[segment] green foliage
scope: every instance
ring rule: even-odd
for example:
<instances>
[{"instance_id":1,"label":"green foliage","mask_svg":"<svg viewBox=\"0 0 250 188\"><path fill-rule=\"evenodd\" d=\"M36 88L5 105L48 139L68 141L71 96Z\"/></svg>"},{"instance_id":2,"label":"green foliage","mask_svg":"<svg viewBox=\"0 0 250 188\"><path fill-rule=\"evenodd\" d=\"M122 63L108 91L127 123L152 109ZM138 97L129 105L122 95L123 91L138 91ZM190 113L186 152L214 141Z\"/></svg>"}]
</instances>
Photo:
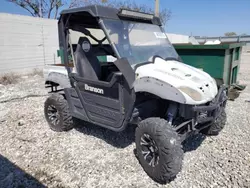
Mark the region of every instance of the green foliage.
<instances>
[{"instance_id":1,"label":"green foliage","mask_svg":"<svg viewBox=\"0 0 250 188\"><path fill-rule=\"evenodd\" d=\"M20 81L20 75L19 75L12 73L5 73L7 74L0 75L0 84L5 85L14 84L18 82L19 79Z\"/></svg>"},{"instance_id":2,"label":"green foliage","mask_svg":"<svg viewBox=\"0 0 250 188\"><path fill-rule=\"evenodd\" d=\"M139 4L134 1L128 0L71 0L70 6L68 7L72 8L79 7L96 4L101 5L117 8L126 8L131 10L140 11L142 12L154 14L154 10L150 7L145 4ZM162 8L160 12L160 17L163 24L165 25L170 18L171 16L171 11L165 8ZM154 1L154 0L151 0L153 5Z\"/></svg>"},{"instance_id":3,"label":"green foliage","mask_svg":"<svg viewBox=\"0 0 250 188\"><path fill-rule=\"evenodd\" d=\"M227 32L223 35L228 36L236 36L238 35L234 32Z\"/></svg>"},{"instance_id":4,"label":"green foliage","mask_svg":"<svg viewBox=\"0 0 250 188\"><path fill-rule=\"evenodd\" d=\"M45 17L50 18L52 17L52 13L54 13L54 18L56 18L58 13L58 9L64 5L65 4L61 1L63 0L7 0L7 1L15 4L28 11L32 16L37 17Z\"/></svg>"},{"instance_id":5,"label":"green foliage","mask_svg":"<svg viewBox=\"0 0 250 188\"><path fill-rule=\"evenodd\" d=\"M143 12L148 13L154 13L154 10L150 7L145 4L141 4L134 2L136 1L128 0L5 0L7 1L15 4L28 11L32 16L37 17L43 17L52 18L52 16L55 20L57 17L58 12L61 7L65 5L69 5L69 8L81 7L84 6L96 4L112 7L117 8L125 8L129 9ZM170 19L171 15L171 11L165 8L162 8L160 12L160 17L163 24L167 24L165 23ZM153 5L154 1L155 0L151 0Z\"/></svg>"}]
</instances>

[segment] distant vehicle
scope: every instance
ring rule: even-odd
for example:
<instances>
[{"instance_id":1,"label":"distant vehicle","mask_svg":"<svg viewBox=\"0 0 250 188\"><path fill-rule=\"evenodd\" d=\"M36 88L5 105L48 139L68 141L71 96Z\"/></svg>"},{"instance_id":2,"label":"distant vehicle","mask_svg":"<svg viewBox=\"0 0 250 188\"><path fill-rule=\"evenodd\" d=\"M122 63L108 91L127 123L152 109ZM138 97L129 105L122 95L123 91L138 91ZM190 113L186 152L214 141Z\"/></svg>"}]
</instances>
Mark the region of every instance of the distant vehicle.
<instances>
[{"instance_id":1,"label":"distant vehicle","mask_svg":"<svg viewBox=\"0 0 250 188\"><path fill-rule=\"evenodd\" d=\"M217 45L222 43L218 40L214 40L216 41L209 41L205 42L205 45Z\"/></svg>"}]
</instances>

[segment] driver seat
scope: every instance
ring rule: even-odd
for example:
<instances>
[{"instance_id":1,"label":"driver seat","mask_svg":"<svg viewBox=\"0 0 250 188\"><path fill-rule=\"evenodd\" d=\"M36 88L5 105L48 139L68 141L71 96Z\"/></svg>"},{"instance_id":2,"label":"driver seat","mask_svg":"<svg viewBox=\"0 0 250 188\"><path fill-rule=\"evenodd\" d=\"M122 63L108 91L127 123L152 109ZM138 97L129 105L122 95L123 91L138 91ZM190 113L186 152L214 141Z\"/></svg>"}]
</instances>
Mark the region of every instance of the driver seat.
<instances>
[{"instance_id":1,"label":"driver seat","mask_svg":"<svg viewBox=\"0 0 250 188\"><path fill-rule=\"evenodd\" d=\"M100 80L101 76L101 67L100 63L98 59L95 55L92 50L92 46L88 38L86 37L80 37L78 41L77 47L75 53L74 52L76 66L76 70L79 75L80 76L89 80L93 80L97 81Z\"/></svg>"}]
</instances>

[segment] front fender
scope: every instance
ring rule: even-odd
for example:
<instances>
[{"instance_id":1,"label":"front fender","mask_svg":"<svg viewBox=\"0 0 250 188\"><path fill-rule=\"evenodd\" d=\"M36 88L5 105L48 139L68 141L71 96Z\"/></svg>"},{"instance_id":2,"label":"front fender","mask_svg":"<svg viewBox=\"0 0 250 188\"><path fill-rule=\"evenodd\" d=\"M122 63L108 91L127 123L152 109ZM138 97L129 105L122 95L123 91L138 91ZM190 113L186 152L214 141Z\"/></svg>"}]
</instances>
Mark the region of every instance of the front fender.
<instances>
[{"instance_id":1,"label":"front fender","mask_svg":"<svg viewBox=\"0 0 250 188\"><path fill-rule=\"evenodd\" d=\"M150 77L142 77L135 80L134 85L135 92L147 92L155 95L167 100L173 101L184 104L186 103L186 100L183 94L176 88L168 83L161 81L161 80Z\"/></svg>"}]
</instances>

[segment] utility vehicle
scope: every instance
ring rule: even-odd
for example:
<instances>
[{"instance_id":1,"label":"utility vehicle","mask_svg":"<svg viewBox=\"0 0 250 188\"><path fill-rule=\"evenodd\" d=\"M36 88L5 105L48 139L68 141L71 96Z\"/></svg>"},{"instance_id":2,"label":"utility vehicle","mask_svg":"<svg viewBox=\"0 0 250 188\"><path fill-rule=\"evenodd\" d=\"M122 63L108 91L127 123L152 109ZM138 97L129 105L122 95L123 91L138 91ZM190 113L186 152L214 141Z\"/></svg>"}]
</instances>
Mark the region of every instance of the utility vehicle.
<instances>
[{"instance_id":1,"label":"utility vehicle","mask_svg":"<svg viewBox=\"0 0 250 188\"><path fill-rule=\"evenodd\" d=\"M216 81L206 73L183 63L165 34L159 18L153 15L124 9L118 9L100 6L88 6L79 8L62 10L58 23L60 49L63 53L62 64L49 65L44 68L44 74L46 81L46 86L51 88L51 94L45 102L44 112L50 128L56 131L66 131L73 128L73 119L79 119L117 132L122 131L128 126L137 126L135 133L136 155L142 167L151 178L160 183L166 183L174 179L181 169L183 156L182 142L192 133L201 132L207 135L217 135L225 125L226 119L225 107L227 99L225 86L216 86ZM104 56L114 57L110 62L103 60Z\"/></svg>"}]
</instances>

